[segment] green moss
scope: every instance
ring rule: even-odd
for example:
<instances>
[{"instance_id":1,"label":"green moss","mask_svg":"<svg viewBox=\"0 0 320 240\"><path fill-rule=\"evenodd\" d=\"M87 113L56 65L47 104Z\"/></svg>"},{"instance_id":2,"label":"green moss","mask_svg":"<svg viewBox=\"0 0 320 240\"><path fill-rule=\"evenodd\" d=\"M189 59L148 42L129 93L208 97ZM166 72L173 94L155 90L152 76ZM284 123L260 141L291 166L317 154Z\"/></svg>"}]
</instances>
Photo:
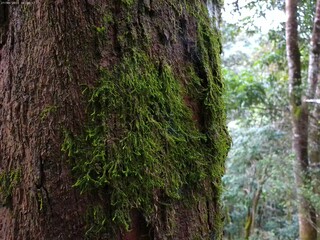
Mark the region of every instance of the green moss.
<instances>
[{"instance_id":1,"label":"green moss","mask_svg":"<svg viewBox=\"0 0 320 240\"><path fill-rule=\"evenodd\" d=\"M111 13L107 12L108 13L104 13L103 19L103 23L106 25L110 25L115 23L114 22L113 15Z\"/></svg>"},{"instance_id":2,"label":"green moss","mask_svg":"<svg viewBox=\"0 0 320 240\"><path fill-rule=\"evenodd\" d=\"M58 107L53 105L48 105L50 106L46 106L42 111L40 115L40 119L42 120L46 119L49 115L51 113L55 113L57 111Z\"/></svg>"},{"instance_id":3,"label":"green moss","mask_svg":"<svg viewBox=\"0 0 320 240\"><path fill-rule=\"evenodd\" d=\"M296 119L299 119L301 115L302 111L302 110L301 106L294 106L293 110L294 116Z\"/></svg>"},{"instance_id":4,"label":"green moss","mask_svg":"<svg viewBox=\"0 0 320 240\"><path fill-rule=\"evenodd\" d=\"M183 200L186 188L203 194L203 182L210 182L215 190L215 196L205 196L209 199L220 199L221 177L224 171L224 162L230 142L225 127L225 113L222 97L223 86L221 81L220 64L220 35L211 26L206 7L199 2L199 4L188 4L189 9L198 20L198 45L199 62L189 67L189 91L185 92L169 63L164 60L156 61L148 56L145 51L133 46L124 38L121 42L125 50L119 64L112 69L101 69L101 76L98 86L87 90L89 119L83 132L78 136L66 131L62 150L67 153L73 165L73 173L78 178L74 186L85 192L94 192L110 197L110 202L107 208L96 206L91 209L89 217L91 224L88 228L87 234L94 238L100 234L112 231L112 226L128 230L130 226L130 210L138 209L147 219L151 219L154 209L154 195L156 190L164 193L169 203ZM191 110L187 107L184 99L185 95L192 96L203 108L203 125L200 130L193 118ZM219 213L215 217L215 230L219 235L222 228Z\"/></svg>"},{"instance_id":5,"label":"green moss","mask_svg":"<svg viewBox=\"0 0 320 240\"><path fill-rule=\"evenodd\" d=\"M120 0L121 2L121 3L125 4L125 5L130 7L131 6L135 3L135 0Z\"/></svg>"},{"instance_id":6,"label":"green moss","mask_svg":"<svg viewBox=\"0 0 320 240\"><path fill-rule=\"evenodd\" d=\"M97 205L90 208L88 212L86 222L89 223L87 227L86 236L87 239L100 239L101 235L101 233L106 233L107 231L107 223L108 223L106 215L104 209L101 205ZM108 238L109 239L112 237Z\"/></svg>"},{"instance_id":7,"label":"green moss","mask_svg":"<svg viewBox=\"0 0 320 240\"><path fill-rule=\"evenodd\" d=\"M98 34L105 35L106 31L106 28L104 26L100 27L96 26L98 27L95 27L95 29Z\"/></svg>"},{"instance_id":8,"label":"green moss","mask_svg":"<svg viewBox=\"0 0 320 240\"><path fill-rule=\"evenodd\" d=\"M12 193L16 186L19 184L20 180L21 173L20 169L18 170L7 172L2 172L0 175L0 203L3 205L7 205L11 203Z\"/></svg>"},{"instance_id":9,"label":"green moss","mask_svg":"<svg viewBox=\"0 0 320 240\"><path fill-rule=\"evenodd\" d=\"M134 50L131 54L124 57L123 63L112 71L103 71L100 86L93 90L90 101L90 106L92 110L90 123L83 135L72 141L67 134L63 149L76 160L74 172L79 178L75 185L83 191L108 187L111 195L111 204L113 208L113 221L128 228L129 224L129 213L132 208L142 209L147 215L151 214L153 206L152 202L154 189L162 189L170 198L180 199L183 185L196 185L209 175L208 157L206 149L206 136L198 131L193 122L190 110L185 106L183 98L184 94L170 67L164 63L153 63L142 51Z\"/></svg>"},{"instance_id":10,"label":"green moss","mask_svg":"<svg viewBox=\"0 0 320 240\"><path fill-rule=\"evenodd\" d=\"M218 30L211 27L216 25L211 22L215 19L209 19L207 9L203 4L196 4L193 8L189 8L190 13L196 17L198 21L197 31L198 33L198 39L197 43L199 54L199 63L197 67L190 70L190 75L194 80L191 85L192 86L191 91L196 91L193 89L197 89L197 93L196 99L201 102L204 106L206 136L208 140L210 154L213 156L211 164L208 164L211 172L212 182L215 192L213 197L215 201L220 201L220 197L222 189L221 184L221 178L224 172L224 162L230 146L230 138L226 129L226 114L222 95L224 88L222 81L220 55L221 49L220 34ZM221 237L223 224L221 214L217 211L214 221L215 235Z\"/></svg>"},{"instance_id":11,"label":"green moss","mask_svg":"<svg viewBox=\"0 0 320 240\"><path fill-rule=\"evenodd\" d=\"M36 198L38 205L38 210L41 211L43 210L44 206L44 200L42 191L39 189L37 189Z\"/></svg>"}]
</instances>

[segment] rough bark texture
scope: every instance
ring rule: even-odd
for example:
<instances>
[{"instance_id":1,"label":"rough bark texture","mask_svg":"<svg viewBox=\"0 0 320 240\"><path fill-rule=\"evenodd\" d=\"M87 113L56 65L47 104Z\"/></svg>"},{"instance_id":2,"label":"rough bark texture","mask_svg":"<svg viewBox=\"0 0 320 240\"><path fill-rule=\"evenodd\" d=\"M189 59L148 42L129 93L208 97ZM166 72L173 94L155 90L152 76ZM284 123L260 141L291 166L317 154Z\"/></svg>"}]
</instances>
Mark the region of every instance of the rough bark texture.
<instances>
[{"instance_id":1,"label":"rough bark texture","mask_svg":"<svg viewBox=\"0 0 320 240\"><path fill-rule=\"evenodd\" d=\"M92 82L97 78L95 67L97 60L95 53L95 42L90 28L94 21L93 7L84 2L74 1L36 1L33 5L19 6L0 5L7 13L2 35L0 70L0 143L0 166L2 177L2 196L4 191L13 191L6 193L7 197L0 210L0 239L81 239L84 234L84 226L83 217L87 201L84 195L80 197L78 191L72 187L73 180L70 174L70 167L61 153L61 137L62 126L69 127L75 129L79 128L84 120L84 104L80 85ZM14 174L20 175L12 189L7 187L13 181L6 176Z\"/></svg>"},{"instance_id":2,"label":"rough bark texture","mask_svg":"<svg viewBox=\"0 0 320 240\"><path fill-rule=\"evenodd\" d=\"M297 188L298 196L299 226L300 240L315 240L318 235L314 226L315 215L310 202L306 198L301 191L305 186L309 178L308 173L308 125L308 106L302 99L303 95L302 90L300 52L298 42L297 2L297 0L286 0L286 13L287 17L286 24L286 39L287 55L289 71L289 87L290 107L292 119L293 134L292 147L296 156L295 165L295 179Z\"/></svg>"},{"instance_id":3,"label":"rough bark texture","mask_svg":"<svg viewBox=\"0 0 320 240\"><path fill-rule=\"evenodd\" d=\"M108 192L92 191L81 194L79 190L72 186L76 180L71 171L74 159L67 159L67 154L61 151L65 131L71 132L75 136L81 133L89 119L88 100L83 91L86 87L96 87L100 74L100 68L111 69L122 61L123 56L130 53L130 48L137 47L144 51L147 56L155 62L165 62L170 65L182 86L186 86L189 78L187 74L190 66L195 68L197 77L205 82L212 70L217 86L217 95L221 96L221 85L219 77L219 63L208 65L210 69L202 69L202 62L206 56L198 51L200 47L207 49L208 45L199 46L199 20L196 14L192 15L188 9L199 5L205 8L206 2L201 0L187 1L141 0L137 1L103 0L50 0L46 1L35 0L33 4L25 5L0 5L0 201L0 239L13 240L38 239L85 239L85 233L89 227L86 218L89 208L99 203L107 209L111 205ZM221 217L219 211L219 188L221 173L215 175L212 171L213 179L207 178L198 184L203 187L196 201L192 201L192 190L183 195L188 204L178 200L171 201L170 210L161 203L163 192L155 190L153 199L158 199L151 220L142 209L131 209L131 231L126 234L120 225L115 232L106 232L94 238L99 239L221 239ZM191 109L200 131L207 131L205 126L210 124L204 100L199 100L191 96L185 96L185 104ZM225 131L219 132L216 128L213 140L228 139ZM216 118L220 116L224 124L223 109L216 109ZM226 144L219 154L225 156L228 140L222 140ZM214 57L209 52L207 61L219 58L218 54ZM124 44L123 37L133 40L130 44ZM149 40L149 47L144 47L145 38ZM132 19L126 19L130 10ZM208 13L204 11L202 15L207 18ZM223 172L223 162L219 162L220 166ZM217 41L215 48L221 48ZM111 13L111 19L106 13Z\"/></svg>"}]
</instances>

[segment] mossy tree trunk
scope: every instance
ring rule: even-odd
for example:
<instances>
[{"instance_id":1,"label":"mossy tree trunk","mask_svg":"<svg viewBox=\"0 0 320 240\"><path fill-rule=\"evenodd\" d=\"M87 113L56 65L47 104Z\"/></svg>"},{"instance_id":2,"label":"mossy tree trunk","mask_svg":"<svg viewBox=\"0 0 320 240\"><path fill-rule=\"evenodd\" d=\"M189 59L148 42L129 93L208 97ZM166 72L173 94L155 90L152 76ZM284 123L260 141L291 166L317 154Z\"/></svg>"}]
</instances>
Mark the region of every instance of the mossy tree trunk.
<instances>
[{"instance_id":1,"label":"mossy tree trunk","mask_svg":"<svg viewBox=\"0 0 320 240\"><path fill-rule=\"evenodd\" d=\"M219 15L219 2L168 0L51 0L47 1L35 0L32 4L0 5L0 235L0 239L14 240L27 239L220 239L222 234L222 221L220 211L220 187L229 140L225 125L225 114L221 96L223 89L220 72L220 41L215 19L209 19L208 5L215 17Z\"/></svg>"}]
</instances>

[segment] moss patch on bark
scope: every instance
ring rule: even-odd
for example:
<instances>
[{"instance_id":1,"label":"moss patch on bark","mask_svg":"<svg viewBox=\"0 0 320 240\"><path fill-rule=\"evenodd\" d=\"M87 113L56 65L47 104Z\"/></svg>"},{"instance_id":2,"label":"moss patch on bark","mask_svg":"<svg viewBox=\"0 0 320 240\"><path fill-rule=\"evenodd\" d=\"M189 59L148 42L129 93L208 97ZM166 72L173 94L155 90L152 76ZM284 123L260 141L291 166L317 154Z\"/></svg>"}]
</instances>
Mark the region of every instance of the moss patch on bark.
<instances>
[{"instance_id":1,"label":"moss patch on bark","mask_svg":"<svg viewBox=\"0 0 320 240\"><path fill-rule=\"evenodd\" d=\"M14 170L9 172L2 172L0 175L0 204L3 206L7 206L11 204L12 193L19 183L20 181L21 172L19 168L18 170Z\"/></svg>"},{"instance_id":2,"label":"moss patch on bark","mask_svg":"<svg viewBox=\"0 0 320 240\"><path fill-rule=\"evenodd\" d=\"M222 97L223 87L220 70L220 36L218 30L213 28L205 5L200 0L186 3L186 9L198 22L197 28L196 59L186 71L189 80L186 85L177 77L169 61L156 59L149 55L147 49L135 43L136 37L130 42L126 39L120 41L122 49L127 49L121 55L118 66L107 69L100 69L101 76L97 85L84 91L88 99L88 121L81 134L75 135L66 130L62 150L67 153L72 162L74 175L77 179L74 185L84 192L91 192L107 196L110 201L107 208L101 205L93 206L88 219L91 223L87 232L89 239L113 231L113 225L128 230L130 226L130 213L132 209L138 209L149 223L152 219L155 209L155 196L159 190L164 194L168 202L183 201L188 190L201 195L207 186L204 182L211 184L214 190L214 196L205 196L218 202L220 198L221 178L224 172L224 162L230 142L226 129L225 111ZM194 120L192 111L185 102L185 96L192 96L193 100L198 102L202 109L202 117L201 126ZM221 236L222 225L221 217L217 211L213 228L217 237ZM121 1L130 8L134 5L132 0ZM176 1L171 1L174 7ZM132 19L129 15L126 19ZM179 9L183 10L179 4Z\"/></svg>"}]
</instances>

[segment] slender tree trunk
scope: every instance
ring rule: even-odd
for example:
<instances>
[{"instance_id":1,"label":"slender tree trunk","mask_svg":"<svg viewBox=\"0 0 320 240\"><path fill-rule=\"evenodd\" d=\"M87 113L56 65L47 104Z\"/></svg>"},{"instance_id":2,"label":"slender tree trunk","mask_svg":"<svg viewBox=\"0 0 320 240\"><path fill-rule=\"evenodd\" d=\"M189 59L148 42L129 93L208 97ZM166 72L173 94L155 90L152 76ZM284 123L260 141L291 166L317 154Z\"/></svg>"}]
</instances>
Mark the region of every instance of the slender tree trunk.
<instances>
[{"instance_id":1,"label":"slender tree trunk","mask_svg":"<svg viewBox=\"0 0 320 240\"><path fill-rule=\"evenodd\" d=\"M286 26L286 37L287 55L289 71L289 88L290 106L293 130L292 134L293 136L292 144L293 150L296 156L295 163L295 179L297 188L298 200L299 224L299 232L301 240L314 240L317 238L317 234L314 223L314 212L310 203L302 193L303 188L305 187L309 177L308 172L308 108L306 103L302 99L303 95L302 90L301 71L300 52L298 42L297 0L286 0L286 13L287 17Z\"/></svg>"},{"instance_id":2,"label":"slender tree trunk","mask_svg":"<svg viewBox=\"0 0 320 240\"><path fill-rule=\"evenodd\" d=\"M314 194L319 200L320 192L319 186L320 180L318 173L320 165L320 129L319 125L320 119L320 107L317 105L312 108L312 112L310 112L309 129L309 147L310 161L309 168L311 180L310 186L308 188L312 194ZM320 227L320 209L315 206L314 212L315 210L315 218L314 223L317 230L318 240L320 237L319 231ZM320 97L319 91L319 87L317 87L317 91L315 96L318 100Z\"/></svg>"},{"instance_id":3,"label":"slender tree trunk","mask_svg":"<svg viewBox=\"0 0 320 240\"><path fill-rule=\"evenodd\" d=\"M249 209L246 221L245 232L245 239L248 240L253 232L254 231L256 212L258 206L262 191L262 187L260 184L258 188L254 194L251 205Z\"/></svg>"},{"instance_id":4,"label":"slender tree trunk","mask_svg":"<svg viewBox=\"0 0 320 240\"><path fill-rule=\"evenodd\" d=\"M255 224L256 212L258 207L262 192L264 184L265 184L269 177L268 173L268 167L266 167L263 172L263 173L261 177L258 181L258 188L255 190L247 216L245 228L245 239L249 239L252 234L253 233L255 228Z\"/></svg>"},{"instance_id":5,"label":"slender tree trunk","mask_svg":"<svg viewBox=\"0 0 320 240\"><path fill-rule=\"evenodd\" d=\"M89 239L221 239L222 227L219 201L221 180L225 158L229 144L222 101L222 86L220 72L220 52L219 33L212 28L205 1L151 0L35 0L33 4L9 5L0 5L0 221L0 239L13 240L40 239L84 239L86 233L95 233ZM86 95L92 88L97 94L102 74L107 82L100 102L95 102L95 110L100 109L98 114L91 107L93 95ZM121 152L129 153L125 157L108 159L114 148L121 148ZM99 125L99 141L93 141L90 130ZM128 230L121 224L126 222L122 217L129 214L131 221ZM102 143L101 152L94 158L89 157ZM189 129L179 126L190 120L194 126ZM179 148L187 144L190 151L178 152ZM139 125L144 117L148 120L144 129ZM118 83L124 84L122 88L108 88ZM133 95L132 101L124 101L129 93ZM82 183L87 184L88 189L76 188ZM112 111L105 107L112 103L116 104ZM76 141L66 143L67 135ZM180 112L175 114L172 100ZM127 141L133 136L141 136L131 142ZM221 6L214 0L216 12ZM127 111L127 104L133 104L133 108ZM166 80L172 87L166 88ZM134 169L127 165L132 162Z\"/></svg>"},{"instance_id":6,"label":"slender tree trunk","mask_svg":"<svg viewBox=\"0 0 320 240\"><path fill-rule=\"evenodd\" d=\"M308 99L312 99L315 98L319 99L320 97L319 76L320 78L320 1L318 0L317 3L311 42L309 65L308 81L309 87ZM320 108L319 103L315 105L309 105L310 118L309 123L309 141L310 167L309 165L311 171L317 170L317 167L320 163L320 124L319 126L320 118ZM317 187L320 181L319 177L313 173L312 178L314 186L314 194L319 195L320 193L319 189ZM316 209L316 213L318 217L316 219L316 225L319 230L320 225L319 224L320 220L319 215L319 209Z\"/></svg>"}]
</instances>

